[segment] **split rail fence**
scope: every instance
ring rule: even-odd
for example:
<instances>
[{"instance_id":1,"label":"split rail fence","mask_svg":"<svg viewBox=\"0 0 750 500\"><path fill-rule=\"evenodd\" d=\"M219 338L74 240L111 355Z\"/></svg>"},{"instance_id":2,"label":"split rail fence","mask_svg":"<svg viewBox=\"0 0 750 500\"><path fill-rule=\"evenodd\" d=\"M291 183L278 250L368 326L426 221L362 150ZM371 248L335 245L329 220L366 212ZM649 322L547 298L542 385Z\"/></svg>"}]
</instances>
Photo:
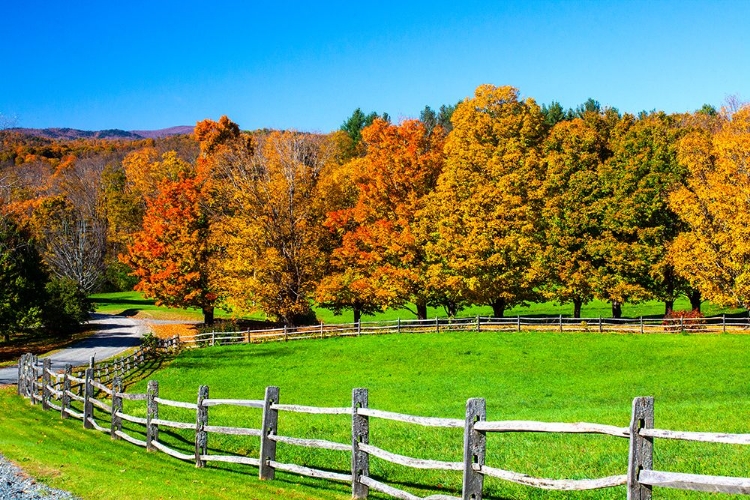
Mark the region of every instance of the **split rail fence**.
<instances>
[{"instance_id":1,"label":"split rail fence","mask_svg":"<svg viewBox=\"0 0 750 500\"><path fill-rule=\"evenodd\" d=\"M353 389L351 407L317 407L280 403L279 387L266 387L264 398L250 400L210 398L208 385L199 386L197 400L188 402L160 398L158 381L149 381L146 393L132 394L124 392L122 379L118 374L109 385L96 381L94 368L87 368L83 377L52 372L48 359L40 368L33 357L22 357L24 381L19 381L19 390L35 404L40 403L45 410L58 410L63 418L72 417L83 421L84 428L97 430L151 451L159 451L202 468L210 461L249 465L257 468L260 479L271 480L277 471L350 484L353 499L365 499L371 489L402 500L417 500L421 498L369 474L371 457L409 468L454 471L462 475L461 496L437 494L424 497L431 500L482 499L485 477L491 477L545 490L587 490L626 486L628 499L649 500L654 487L750 495L750 478L685 474L654 469L653 448L655 439L681 440L742 445L750 445L750 434L733 434L673 431L654 428L654 400L650 397L634 398L630 423L627 427L588 423L555 423L535 421L488 421L484 398L468 399L464 418L442 418L408 415L371 408L368 403L368 389ZM629 441L627 465L620 475L590 479L544 479L502 469L486 463L487 433L514 433L599 434ZM391 452L372 443L369 429L372 419L382 419L420 426L463 429L463 460L455 462L415 458ZM351 441L343 442L284 435L282 413L351 416ZM277 454L277 443L335 451L349 455L351 467L347 470L324 470L288 462ZM210 425L208 410L219 405L250 408L261 411L261 428ZM208 448L209 435L252 436L260 440L258 456L239 455ZM160 438L160 433L179 428L195 436L187 450L169 446ZM159 418L162 407L180 408L194 413L189 422ZM144 406L137 413L146 417L126 413L123 409L124 399ZM123 430L123 421L129 422L130 431Z\"/></svg>"},{"instance_id":2,"label":"split rail fence","mask_svg":"<svg viewBox=\"0 0 750 500\"><path fill-rule=\"evenodd\" d=\"M233 331L215 331L180 337L181 344L185 347L199 347L243 343L253 343L367 335L411 333L430 333L450 331L517 331L528 330L541 331L610 332L647 334L652 333L740 333L750 331L750 318L737 318L724 316L697 318L646 318L624 319L606 318L524 317L519 316L503 318L477 317L471 318L440 318L421 320L403 320L362 322L347 324L320 324L312 326Z\"/></svg>"}]
</instances>

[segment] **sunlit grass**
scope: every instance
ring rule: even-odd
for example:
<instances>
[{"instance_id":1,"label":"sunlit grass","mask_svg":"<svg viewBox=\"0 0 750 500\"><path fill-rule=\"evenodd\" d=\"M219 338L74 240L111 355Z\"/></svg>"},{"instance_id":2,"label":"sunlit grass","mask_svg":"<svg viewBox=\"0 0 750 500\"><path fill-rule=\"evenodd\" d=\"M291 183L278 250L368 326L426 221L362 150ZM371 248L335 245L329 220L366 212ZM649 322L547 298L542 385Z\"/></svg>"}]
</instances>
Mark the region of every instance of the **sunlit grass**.
<instances>
[{"instance_id":1,"label":"sunlit grass","mask_svg":"<svg viewBox=\"0 0 750 500\"><path fill-rule=\"evenodd\" d=\"M202 315L199 309L181 309L156 306L153 300L144 298L138 291L96 294L91 296L95 303L97 312L101 313L131 316L148 319L182 319L188 321L202 321ZM568 304L561 305L553 302L545 302L513 307L504 312L506 316L558 316L571 317L573 310L572 305ZM664 303L657 301L649 301L636 304L623 304L623 316L633 318L642 316L649 317L660 317L664 315ZM391 309L371 315L363 316L362 321L382 321L402 319L412 319L416 317L413 307L412 308ZM611 318L611 304L599 300L595 300L582 307L582 318ZM353 311L345 311L337 316L332 311L323 308L314 308L318 321L328 324L353 322ZM745 309L732 309L722 308L707 302L702 305L702 312L707 316L719 315L724 313L735 315L743 313ZM458 317L492 316L492 309L488 306L473 306L459 311ZM447 317L446 311L441 308L428 308L428 318ZM675 310L690 310L690 305L688 299L680 298L675 303ZM267 317L261 313L238 315L243 318L263 321ZM216 318L230 319L234 316L226 311L217 310Z\"/></svg>"},{"instance_id":2,"label":"sunlit grass","mask_svg":"<svg viewBox=\"0 0 750 500\"><path fill-rule=\"evenodd\" d=\"M373 408L417 415L462 418L467 397L486 397L489 420L520 419L573 422L584 421L627 427L633 397L648 395L656 397L656 427L681 430L747 433L750 410L750 335L617 335L535 332L509 333L467 332L417 335L377 336L220 347L187 351L148 377L159 381L161 398L195 402L199 385L208 384L211 398L262 399L265 386L279 385L281 403L323 406L350 406L352 387L368 387ZM294 498L288 489L297 481L320 489L303 491L301 498L346 498L351 494L345 485L281 475L282 481L257 483L257 468L214 465L197 472L193 465L143 451L91 431L81 431L79 422L60 424L57 416L27 408L5 393L1 403L11 405L0 422L0 453L10 446L12 457L30 456L28 463L42 470L58 467L61 475L48 479L57 486L71 486L87 498L106 498L94 483L110 481L108 474L118 475L119 468L135 471L132 481L157 482L150 468L166 469L164 476L224 487L227 495L246 496L249 487L250 498ZM550 478L592 478L625 473L628 440L602 436L497 434L489 436L487 465ZM676 443L657 440L654 461L657 469L694 473L750 476L750 447ZM422 458L461 461L462 431L432 429L371 419L371 443L393 452ZM372 474L421 496L439 492L458 495L460 473L416 471L372 459ZM349 442L351 423L347 416L311 416L280 412L279 434ZM500 499L619 499L625 496L624 488L587 493L550 493L487 479L485 498ZM277 460L347 472L348 454L279 445ZM260 427L260 411L246 408L210 407L210 424ZM258 438L210 435L209 452L258 456ZM172 481L161 489L151 484L150 495L127 491L124 481L118 498L188 497ZM192 453L192 432L163 432L160 439L185 453ZM160 418L195 422L192 411L160 406ZM657 490L654 498L710 498L707 494ZM66 439L78 439L70 459L50 458L61 451ZM143 402L127 402L127 412L145 417ZM85 472L86 480L71 479L83 466L101 473ZM129 387L128 392L144 392L146 380ZM57 442L57 428L66 434L52 450L47 442ZM45 431L43 425L51 425L56 432Z\"/></svg>"}]
</instances>

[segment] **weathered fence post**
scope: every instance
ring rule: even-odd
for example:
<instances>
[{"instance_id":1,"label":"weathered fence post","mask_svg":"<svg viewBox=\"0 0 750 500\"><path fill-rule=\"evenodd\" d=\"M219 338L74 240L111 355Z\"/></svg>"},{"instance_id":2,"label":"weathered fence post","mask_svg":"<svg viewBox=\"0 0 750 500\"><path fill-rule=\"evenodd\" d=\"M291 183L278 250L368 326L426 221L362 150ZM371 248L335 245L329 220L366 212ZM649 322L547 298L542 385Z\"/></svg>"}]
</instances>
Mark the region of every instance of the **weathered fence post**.
<instances>
[{"instance_id":1,"label":"weathered fence post","mask_svg":"<svg viewBox=\"0 0 750 500\"><path fill-rule=\"evenodd\" d=\"M17 370L17 381L18 379L17 388L17 393L20 397L22 395L23 379L23 373L26 355L27 354L23 354L19 359Z\"/></svg>"},{"instance_id":2,"label":"weathered fence post","mask_svg":"<svg viewBox=\"0 0 750 500\"><path fill-rule=\"evenodd\" d=\"M479 315L477 315L476 322L476 331L479 332L481 328L480 325L481 319Z\"/></svg>"},{"instance_id":3,"label":"weathered fence post","mask_svg":"<svg viewBox=\"0 0 750 500\"><path fill-rule=\"evenodd\" d=\"M644 320L643 316L640 316L640 333L643 334L644 334Z\"/></svg>"},{"instance_id":4,"label":"weathered fence post","mask_svg":"<svg viewBox=\"0 0 750 500\"><path fill-rule=\"evenodd\" d=\"M262 430L260 448L260 455L259 478L262 480L272 480L275 476L275 469L271 466L270 462L275 461L276 451L276 441L269 437L277 434L278 420L278 411L271 406L279 402L279 388L275 386L268 386L266 390L264 402L264 408L262 420Z\"/></svg>"},{"instance_id":5,"label":"weathered fence post","mask_svg":"<svg viewBox=\"0 0 750 500\"><path fill-rule=\"evenodd\" d=\"M117 432L121 431L122 425L122 420L119 414L122 410L123 406L121 392L122 394L122 379L119 377L115 377L112 384L112 398L111 417L110 434L112 439L119 439Z\"/></svg>"},{"instance_id":6,"label":"weathered fence post","mask_svg":"<svg viewBox=\"0 0 750 500\"><path fill-rule=\"evenodd\" d=\"M72 364L66 364L64 369L63 380L62 394L61 401L61 419L67 419L68 415L67 410L70 405L70 399L69 392L70 394L71 385L70 376L72 372Z\"/></svg>"},{"instance_id":7,"label":"weathered fence post","mask_svg":"<svg viewBox=\"0 0 750 500\"><path fill-rule=\"evenodd\" d=\"M684 332L684 317L682 316L680 316L680 331L681 333Z\"/></svg>"},{"instance_id":8,"label":"weathered fence post","mask_svg":"<svg viewBox=\"0 0 750 500\"><path fill-rule=\"evenodd\" d=\"M369 454L359 449L359 444L369 444L369 419L367 416L358 414L357 409L368 407L368 389L364 388L355 388L352 392L352 499L365 499L368 497L369 489L366 485L360 482L360 477L369 477Z\"/></svg>"},{"instance_id":9,"label":"weathered fence post","mask_svg":"<svg viewBox=\"0 0 750 500\"><path fill-rule=\"evenodd\" d=\"M436 333L439 333L440 329L439 324L439 319L436 315L435 321L436 331Z\"/></svg>"},{"instance_id":10,"label":"weathered fence post","mask_svg":"<svg viewBox=\"0 0 750 500\"><path fill-rule=\"evenodd\" d=\"M357 321L357 336L360 336L361 334L361 320Z\"/></svg>"},{"instance_id":11,"label":"weathered fence post","mask_svg":"<svg viewBox=\"0 0 750 500\"><path fill-rule=\"evenodd\" d=\"M288 330L287 325L285 325L283 326L283 330L284 338L285 342L288 341Z\"/></svg>"},{"instance_id":12,"label":"weathered fence post","mask_svg":"<svg viewBox=\"0 0 750 500\"><path fill-rule=\"evenodd\" d=\"M722 332L725 333L726 333L726 314L722 314Z\"/></svg>"},{"instance_id":13,"label":"weathered fence post","mask_svg":"<svg viewBox=\"0 0 750 500\"><path fill-rule=\"evenodd\" d=\"M85 371L84 398L83 427L90 430L93 426L90 420L93 419L93 403L90 401L93 397L93 387L92 383L93 375L93 368L87 368Z\"/></svg>"},{"instance_id":14,"label":"weathered fence post","mask_svg":"<svg viewBox=\"0 0 750 500\"><path fill-rule=\"evenodd\" d=\"M212 347L215 346L215 332L212 331L211 334L211 345ZM286 329L285 330L286 332Z\"/></svg>"},{"instance_id":15,"label":"weathered fence post","mask_svg":"<svg viewBox=\"0 0 750 500\"><path fill-rule=\"evenodd\" d=\"M158 403L155 399L159 397L159 386L158 381L150 380L147 386L147 433L146 437L147 449L149 451L153 451L156 449L151 442L158 441L158 425L153 424L153 420L158 419Z\"/></svg>"},{"instance_id":16,"label":"weathered fence post","mask_svg":"<svg viewBox=\"0 0 750 500\"><path fill-rule=\"evenodd\" d=\"M42 378L43 382L42 393L42 406L43 410L49 410L49 402L51 391L50 392L51 377L50 373L51 367L51 362L49 358L45 358L43 361L43 369Z\"/></svg>"},{"instance_id":17,"label":"weathered fence post","mask_svg":"<svg viewBox=\"0 0 750 500\"><path fill-rule=\"evenodd\" d=\"M400 334L401 332L401 321L399 316L397 319L397 333Z\"/></svg>"},{"instance_id":18,"label":"weathered fence post","mask_svg":"<svg viewBox=\"0 0 750 500\"><path fill-rule=\"evenodd\" d=\"M645 428L654 428L654 399L650 397L638 397L633 400L632 419L630 425L630 435L627 486L627 500L650 500L652 495L652 486L639 483L638 477L641 470L651 470L653 466L653 438L641 437L639 430Z\"/></svg>"},{"instance_id":19,"label":"weathered fence post","mask_svg":"<svg viewBox=\"0 0 750 500\"><path fill-rule=\"evenodd\" d=\"M562 333L563 331L563 325L562 314L560 314L559 317L559 332Z\"/></svg>"},{"instance_id":20,"label":"weathered fence post","mask_svg":"<svg viewBox=\"0 0 750 500\"><path fill-rule=\"evenodd\" d=\"M476 431L474 427L475 422L486 420L486 403L484 398L472 398L467 401L464 434L464 460L463 483L463 500L480 500L482 496L484 475L476 470L485 464L486 437L484 432Z\"/></svg>"},{"instance_id":21,"label":"weathered fence post","mask_svg":"<svg viewBox=\"0 0 750 500\"><path fill-rule=\"evenodd\" d=\"M204 426L208 425L208 406L204 406L203 401L209 397L209 386L203 385L199 387L197 402L196 419L195 448L195 455L196 467L201 468L205 467L205 461L201 457L207 454L207 433Z\"/></svg>"},{"instance_id":22,"label":"weathered fence post","mask_svg":"<svg viewBox=\"0 0 750 500\"><path fill-rule=\"evenodd\" d=\"M28 396L30 397L32 405L37 405L36 393L37 395L37 378L36 367L37 357L33 353L30 357L30 362L28 366L27 376L28 378L27 386Z\"/></svg>"},{"instance_id":23,"label":"weathered fence post","mask_svg":"<svg viewBox=\"0 0 750 500\"><path fill-rule=\"evenodd\" d=\"M599 333L601 333L603 332L602 317L600 314L598 323Z\"/></svg>"},{"instance_id":24,"label":"weathered fence post","mask_svg":"<svg viewBox=\"0 0 750 500\"><path fill-rule=\"evenodd\" d=\"M520 315L517 315L517 331L520 332L521 332L521 322Z\"/></svg>"}]
</instances>

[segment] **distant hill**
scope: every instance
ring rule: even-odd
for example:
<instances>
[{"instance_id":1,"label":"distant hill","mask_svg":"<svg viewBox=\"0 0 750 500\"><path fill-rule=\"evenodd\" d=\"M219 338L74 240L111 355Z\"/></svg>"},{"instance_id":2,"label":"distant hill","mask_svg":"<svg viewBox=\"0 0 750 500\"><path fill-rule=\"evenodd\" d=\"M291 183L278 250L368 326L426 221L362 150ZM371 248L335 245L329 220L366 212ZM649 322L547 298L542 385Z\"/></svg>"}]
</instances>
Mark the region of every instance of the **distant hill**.
<instances>
[{"instance_id":1,"label":"distant hill","mask_svg":"<svg viewBox=\"0 0 750 500\"><path fill-rule=\"evenodd\" d=\"M111 139L134 140L149 138L160 138L168 136L193 133L194 126L177 126L158 130L145 130L127 131L116 129L93 131L89 131L67 128L47 128L43 129L21 128L13 128L9 130L23 134L57 140L94 139Z\"/></svg>"}]
</instances>

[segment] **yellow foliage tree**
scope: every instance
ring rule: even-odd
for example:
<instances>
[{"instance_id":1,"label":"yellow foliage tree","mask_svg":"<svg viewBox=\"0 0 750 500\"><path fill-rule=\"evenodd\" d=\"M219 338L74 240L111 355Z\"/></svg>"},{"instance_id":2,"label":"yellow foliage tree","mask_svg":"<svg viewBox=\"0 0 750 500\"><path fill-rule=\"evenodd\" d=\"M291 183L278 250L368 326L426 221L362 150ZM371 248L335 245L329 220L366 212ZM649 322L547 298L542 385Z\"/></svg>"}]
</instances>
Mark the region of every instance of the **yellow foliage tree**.
<instances>
[{"instance_id":1,"label":"yellow foliage tree","mask_svg":"<svg viewBox=\"0 0 750 500\"><path fill-rule=\"evenodd\" d=\"M502 316L506 307L534 298L538 279L532 266L532 258L539 252L538 227L540 207L539 192L544 175L541 147L545 134L544 118L539 107L532 99L520 100L517 88L482 85L476 89L475 96L459 104L452 117L453 128L445 144L446 164L435 189L425 204L424 218L429 237L426 249L430 263L429 272L433 287L449 282L454 298L477 304L492 305L494 316Z\"/></svg>"},{"instance_id":2,"label":"yellow foliage tree","mask_svg":"<svg viewBox=\"0 0 750 500\"><path fill-rule=\"evenodd\" d=\"M750 216L750 106L745 106L730 116L725 117L719 130L714 133L704 130L697 130L684 137L679 144L679 161L691 170L687 185L673 192L669 199L670 206L689 226L689 230L678 235L671 247L672 261L677 271L702 293L704 298L721 305L750 307L750 234L747 230L747 221Z\"/></svg>"}]
</instances>

